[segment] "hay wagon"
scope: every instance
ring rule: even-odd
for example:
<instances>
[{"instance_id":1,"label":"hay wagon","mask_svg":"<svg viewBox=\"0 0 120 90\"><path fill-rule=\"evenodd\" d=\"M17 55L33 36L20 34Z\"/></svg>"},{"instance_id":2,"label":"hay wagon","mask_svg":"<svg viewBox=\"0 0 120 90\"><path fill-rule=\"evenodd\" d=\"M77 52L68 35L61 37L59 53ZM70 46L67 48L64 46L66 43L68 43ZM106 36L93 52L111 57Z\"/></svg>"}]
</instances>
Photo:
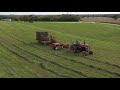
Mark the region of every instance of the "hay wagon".
<instances>
[{"instance_id":1,"label":"hay wagon","mask_svg":"<svg viewBox=\"0 0 120 90\"><path fill-rule=\"evenodd\" d=\"M36 32L36 39L39 43L44 44L45 44L45 45L50 43L50 40L48 32Z\"/></svg>"}]
</instances>

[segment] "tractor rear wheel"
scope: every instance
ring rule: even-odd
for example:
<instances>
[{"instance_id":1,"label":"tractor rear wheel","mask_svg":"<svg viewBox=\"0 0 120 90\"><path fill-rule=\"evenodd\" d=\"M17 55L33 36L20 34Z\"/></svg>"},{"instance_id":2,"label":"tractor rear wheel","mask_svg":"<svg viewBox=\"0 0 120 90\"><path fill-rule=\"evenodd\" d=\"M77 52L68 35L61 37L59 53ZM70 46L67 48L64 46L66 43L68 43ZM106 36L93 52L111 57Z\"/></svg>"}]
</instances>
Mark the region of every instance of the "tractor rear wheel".
<instances>
[{"instance_id":1,"label":"tractor rear wheel","mask_svg":"<svg viewBox=\"0 0 120 90\"><path fill-rule=\"evenodd\" d=\"M70 47L70 51L74 53L76 53L75 47L72 45Z\"/></svg>"}]
</instances>

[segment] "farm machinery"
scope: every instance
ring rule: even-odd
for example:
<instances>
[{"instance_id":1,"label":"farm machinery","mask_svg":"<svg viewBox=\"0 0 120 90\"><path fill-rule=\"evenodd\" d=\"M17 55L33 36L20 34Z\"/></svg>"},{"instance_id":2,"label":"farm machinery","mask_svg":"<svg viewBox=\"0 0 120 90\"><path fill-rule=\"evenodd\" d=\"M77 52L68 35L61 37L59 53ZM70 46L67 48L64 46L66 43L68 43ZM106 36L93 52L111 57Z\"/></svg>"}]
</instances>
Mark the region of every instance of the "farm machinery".
<instances>
[{"instance_id":1,"label":"farm machinery","mask_svg":"<svg viewBox=\"0 0 120 90\"><path fill-rule=\"evenodd\" d=\"M71 44L72 45L61 43L63 42L58 42L55 38L55 33L41 32L36 32L36 40L38 40L38 43L46 45L48 45L52 46L52 49L55 50L59 50L65 48L70 50L71 52L76 53L83 52L83 55L91 55L94 53L90 50L90 46L89 45L85 43L85 40L84 43L81 43L77 41L76 42Z\"/></svg>"},{"instance_id":2,"label":"farm machinery","mask_svg":"<svg viewBox=\"0 0 120 90\"><path fill-rule=\"evenodd\" d=\"M42 44L47 45L51 45L52 47L52 49L57 50L59 50L65 48L69 48L69 44L65 44L61 42L58 42L55 38L55 33L41 32L36 32L36 41L37 39L39 43Z\"/></svg>"},{"instance_id":3,"label":"farm machinery","mask_svg":"<svg viewBox=\"0 0 120 90\"><path fill-rule=\"evenodd\" d=\"M84 52L83 53L83 55L86 55L84 56L88 55L92 55L93 53L91 50L89 45L85 43L85 40L84 43L81 43L77 41L76 42L71 44L70 47L70 51L74 53Z\"/></svg>"}]
</instances>

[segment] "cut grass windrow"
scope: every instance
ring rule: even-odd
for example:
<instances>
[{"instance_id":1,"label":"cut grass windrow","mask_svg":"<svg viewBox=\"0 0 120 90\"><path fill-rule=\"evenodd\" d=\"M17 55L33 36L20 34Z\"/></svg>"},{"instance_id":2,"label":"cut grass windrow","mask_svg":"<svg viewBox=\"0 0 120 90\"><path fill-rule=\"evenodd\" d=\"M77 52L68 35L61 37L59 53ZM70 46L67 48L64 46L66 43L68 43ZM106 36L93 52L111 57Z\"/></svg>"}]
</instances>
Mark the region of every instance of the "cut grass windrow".
<instances>
[{"instance_id":1,"label":"cut grass windrow","mask_svg":"<svg viewBox=\"0 0 120 90\"><path fill-rule=\"evenodd\" d=\"M81 64L91 68L94 68L94 69L101 70L101 71L104 71L108 73L116 75L120 77L120 74L118 73L107 70L102 68L99 68L99 67L93 66L93 65L85 64L85 63L79 61L79 62L77 62L76 60L73 59L69 59L65 57L62 57L62 56L55 54L56 56L64 58L65 60L69 60L79 64L78 63ZM40 48L38 48L32 45L32 47L37 48L37 49L40 49ZM26 44L25 42L20 40L19 41L20 41ZM14 45L15 47L16 45ZM54 64L56 64L55 62ZM54 54L54 53L51 53ZM17 39L18 40L18 39ZM18 47L17 47L18 48Z\"/></svg>"},{"instance_id":2,"label":"cut grass windrow","mask_svg":"<svg viewBox=\"0 0 120 90\"><path fill-rule=\"evenodd\" d=\"M46 65L42 63L33 61L28 58L24 56L19 54L6 46L2 43L0 43L0 45L7 49L8 51L21 58L32 63L37 65L44 69L49 71L57 75L68 78L76 78L74 76L70 76L59 72L57 72L51 69ZM10 72L9 74L11 74ZM13 74L13 73L12 72L12 74Z\"/></svg>"},{"instance_id":3,"label":"cut grass windrow","mask_svg":"<svg viewBox=\"0 0 120 90\"><path fill-rule=\"evenodd\" d=\"M110 62L101 61L97 59L92 59L94 58L80 56L80 57L93 61L103 64L109 65L117 68L120 68L120 66L119 65L108 63ZM54 55L62 58L67 59L67 58L56 54L51 52L47 50L44 52L48 52ZM22 40L16 38L12 36L10 36L17 40L24 43L24 44L28 44ZM35 46L31 45L32 46L36 48ZM36 49L40 49L40 50L42 49L38 48ZM72 61L74 61L73 58ZM7 32L6 34L8 35ZM17 30L16 28L15 30ZM70 58L69 60L71 60ZM29 25L28 24L28 26L29 26ZM13 27L12 26L12 28L13 28ZM37 27L36 26L36 28L37 28ZM22 30L22 29L21 28L21 30ZM4 31L4 33L5 33L5 32Z\"/></svg>"},{"instance_id":4,"label":"cut grass windrow","mask_svg":"<svg viewBox=\"0 0 120 90\"><path fill-rule=\"evenodd\" d=\"M47 50L42 50L42 51L51 53L52 54L58 57L65 59L65 60L69 60L73 62L78 63L90 67L90 68L94 68L98 70L104 71L114 75L113 74L119 76L120 77L120 74L115 72L111 72L111 71L102 68L96 67L97 66L89 65L89 64L85 64L85 63L79 61L79 62L73 59L71 59L70 58L68 59L69 58L64 57L57 54L51 52ZM89 60L97 61L101 63L103 63L100 61L95 59L91 59L87 57L83 57L83 58L89 59ZM113 64L107 63L106 61L105 64L107 64L115 67L120 68L120 66L117 65L112 65ZM29 45L37 49L41 50L40 48L36 47L37 46ZM27 43L25 43L25 42L20 40L19 41L23 42L24 44L27 44ZM18 40L18 39L17 39ZM82 56L81 57L82 57Z\"/></svg>"},{"instance_id":5,"label":"cut grass windrow","mask_svg":"<svg viewBox=\"0 0 120 90\"><path fill-rule=\"evenodd\" d=\"M84 68L86 68L88 72L87 72L88 75L90 75L90 73L89 73L90 70L93 70L93 73L95 73L95 72L98 73L96 74L95 77L97 74L101 74L97 76L100 76L100 75L102 76L103 74L104 76L108 76L108 77L111 76L109 73L105 73L106 71L105 72L101 72L104 71L104 70L101 70L99 71L100 67L101 69L109 70L110 71L111 70L111 72L118 72L119 73L119 70L120 70L119 65L118 63L120 62L116 60L115 64L114 62L113 63L112 62L110 64L113 64L114 63L115 65L113 66L112 65L108 65L109 62L109 59L110 59L110 61L112 61L112 59L114 60L114 57L112 58L111 59L108 57L108 58L100 58L100 59L96 59L100 57L97 57L95 56L96 58L93 58L94 56L91 58L90 57L83 57L82 59L80 55L80 58L79 57L74 57L72 59L70 57L67 57L67 52L66 55L62 55L62 53L57 52L58 54L56 54L56 52L51 52L51 51L48 52L47 50L45 50L45 48L44 47L42 48L42 47L40 47L38 45L33 45L34 44L28 43L32 41L33 42L33 38L35 33L35 30L38 30L38 29L42 30L41 27L39 28L39 22L37 26L38 28L34 28L34 26L36 27L35 25L36 25L36 23L34 24L33 28L32 27L27 27L31 25L32 26L33 24L29 24L28 22L26 26L26 23L23 24L24 26L21 26L21 24L18 24L18 23L14 23L15 24L14 27L11 27L11 25L13 25L13 23L9 23L9 24L7 24L7 27L4 27L1 25L0 29L2 29L3 30L3 32L9 32L7 34L3 35L3 38L5 36L7 40L7 37L6 36L8 36L9 39L9 36L8 35L10 34L13 35L14 34L16 36L15 38L12 39L11 37L10 40L14 40L12 42L19 46L20 45L21 47L23 47L23 48L28 48L26 50L32 51L33 50L34 51L34 54L37 54L38 55L40 54L41 57L41 55L44 56L44 58L48 58L49 59L49 58L52 58L52 56L53 56L53 59L52 60L54 60L56 63L57 61L60 62L61 64L65 66L67 65L70 65L70 66L72 68L72 67L76 67L76 69L81 69L84 72L85 69ZM23 38L24 41L22 41L25 42L26 44L20 43L18 40L15 40L16 39L16 37L19 39L21 38ZM50 28L48 28L49 27L49 25L47 25L45 24L46 27L43 27L43 30L44 30L44 28L47 28L50 29ZM67 63L64 65L64 60L70 60L68 61L68 64ZM52 30L54 31L55 29L59 29L59 27L58 28L55 28L56 26L54 27L54 25L53 25L53 29ZM32 46L38 47L36 49L35 48L30 47L30 44ZM76 33L73 36L71 35L72 38L74 38L75 35L79 35ZM48 58L48 57L45 56L49 55L49 52L51 53L50 57ZM103 49L103 48L98 48L98 50L104 51L100 49ZM30 56L32 58L34 57L32 55L28 55L28 57ZM4 30L5 28L9 28L9 30ZM104 62L108 62L108 63L105 63L103 64L103 63L101 63L102 61ZM90 69L88 67L95 68L95 69ZM17 49L17 53L18 51L23 52L24 52ZM10 45L11 47L16 48L14 46ZM85 67L86 65L84 65L85 64L89 65L89 66ZM56 59L54 59L55 58L55 56L57 56ZM70 63L73 63L74 65L70 64ZM75 64L75 63L80 63L80 64ZM21 32L25 32L22 34ZM76 38L80 38L80 37L76 37ZM46 51L46 53L42 51ZM96 60L98 60L98 64ZM12 32L15 32L12 34ZM19 54L22 55L22 53ZM24 54L27 55L27 53ZM36 59L39 59L36 57ZM117 67L116 67L116 64L117 64ZM6 24L3 25L5 26ZM52 26L50 26L51 28ZM75 29L77 29L76 27ZM77 30L76 32L78 32ZM81 30L80 32L82 32ZM24 35L26 36L24 37ZM12 49L13 51L14 49ZM112 54L111 52L110 54ZM54 55L55 53L56 55ZM103 55L101 54L101 56ZM59 57L58 59L57 57ZM61 61L59 61L61 59ZM106 59L108 59L107 61ZM105 61L103 61L104 59ZM67 61L65 61L66 63ZM117 61L118 63L116 63ZM95 67L97 67L97 69ZM42 27L44 24L43 24ZM99 36L98 39L99 39ZM106 45L105 43L107 42L104 43ZM118 58L115 58L118 59ZM72 61L72 62L69 61ZM29 25L27 26L27 25ZM67 28L66 29L67 30ZM56 30L56 31L58 31ZM11 31L13 31L11 32ZM88 31L88 32L90 32ZM18 36L20 36L18 37ZM103 46L105 46L103 45ZM108 48L106 47L106 48ZM38 49L40 49L38 50ZM44 49L42 50L42 49ZM96 52L96 53L98 53ZM118 52L118 53L120 53ZM105 54L107 54L105 53ZM116 53L116 54L118 54ZM111 56L111 57L113 57ZM118 57L116 56L116 57ZM64 57L62 58L62 57ZM84 58L86 58L84 59ZM79 61L78 60L79 59ZM81 61L79 62L79 61ZM99 61L101 61L99 62ZM81 67L83 67L81 68ZM9 28L10 27L10 28ZM79 28L79 27L78 27ZM81 29L81 28L80 28ZM107 29L107 28L106 28ZM16 31L15 30L16 30ZM62 33L61 33L62 34ZM89 33L88 33L89 34ZM16 35L15 34L16 34ZM59 36L59 35L58 35ZM62 36L62 35L61 35ZM69 35L70 36L70 35ZM27 37L26 37L27 36ZM88 36L89 37L89 36ZM22 40L22 39L21 39ZM68 39L69 40L69 39ZM17 42L18 41L18 42ZM98 42L99 43L99 42ZM6 44L7 45L7 44ZM37 49L38 48L38 49ZM97 48L96 48L97 49ZM106 49L105 49L106 50ZM108 49L109 50L109 49ZM38 54L37 54L38 53ZM53 53L53 54L52 54ZM44 55L45 54L45 55ZM97 55L97 54L96 54ZM54 55L54 56L53 56ZM106 56L107 57L107 56ZM74 61L75 60L75 61ZM83 60L83 61L82 60ZM85 61L84 61L85 60ZM74 62L74 63L73 62ZM45 63L46 64L46 63ZM63 64L62 63L63 63ZM82 64L83 63L83 64ZM83 65L84 65L84 66ZM80 66L80 67L79 67ZM83 69L82 68L83 68ZM98 71L98 72L97 72ZM85 72L86 73L86 72ZM114 76L115 76L115 75Z\"/></svg>"},{"instance_id":6,"label":"cut grass windrow","mask_svg":"<svg viewBox=\"0 0 120 90\"><path fill-rule=\"evenodd\" d=\"M2 61L1 59L0 61L0 65L1 63L4 67L5 74L6 72L8 76L9 74L10 78L11 76L18 77L19 76L20 77L22 76L17 75L14 70L15 69L11 69L13 68L9 65L3 62ZM2 45L1 43L0 45ZM4 59L3 58L3 60L4 60ZM9 72L8 73L8 71L9 71Z\"/></svg>"},{"instance_id":7,"label":"cut grass windrow","mask_svg":"<svg viewBox=\"0 0 120 90\"><path fill-rule=\"evenodd\" d=\"M87 75L77 70L73 69L69 67L66 67L58 63L47 59L35 54L28 51L23 48L18 46L14 44L8 40L5 39L1 37L0 38L3 40L5 41L3 42L7 41L5 42L10 42L10 44L23 51L29 54L39 58L44 61L49 62L49 63L64 69L68 70L77 74L84 77L89 78L95 78L93 77L87 76Z\"/></svg>"},{"instance_id":8,"label":"cut grass windrow","mask_svg":"<svg viewBox=\"0 0 120 90\"><path fill-rule=\"evenodd\" d=\"M79 61L79 62L73 59L70 59L71 58L64 57L59 55L51 52L47 50L42 50L42 51L44 51L44 52L49 52L50 54L52 54L56 56L65 59L65 60L68 60L77 63L90 67L90 68L94 68L94 69L101 70L101 71L104 71L111 74L113 74L116 75L120 77L120 74L116 72L113 72L102 68L96 67L96 66L90 65ZM15 37L11 36L13 38L25 44L29 44L23 41L23 40L20 40L20 39L16 38ZM83 58L89 59L94 61L98 61L99 63L104 63L98 60L95 60L95 59L91 59L87 57L83 57ZM119 66L116 66L116 65L112 65L109 63L106 62L104 64L107 64L115 67L116 66L117 68L120 68ZM30 46L34 47L34 48L37 48L37 49L41 50L41 49L35 46L30 44ZM82 57L82 56L81 56Z\"/></svg>"}]
</instances>

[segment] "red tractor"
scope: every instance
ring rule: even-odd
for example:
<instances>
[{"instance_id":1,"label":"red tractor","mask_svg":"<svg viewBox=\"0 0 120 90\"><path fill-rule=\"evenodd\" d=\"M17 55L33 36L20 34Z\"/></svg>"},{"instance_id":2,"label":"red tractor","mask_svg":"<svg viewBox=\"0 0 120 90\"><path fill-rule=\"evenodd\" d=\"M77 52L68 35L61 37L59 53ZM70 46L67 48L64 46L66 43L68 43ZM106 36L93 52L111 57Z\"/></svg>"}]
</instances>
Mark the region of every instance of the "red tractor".
<instances>
[{"instance_id":1,"label":"red tractor","mask_svg":"<svg viewBox=\"0 0 120 90\"><path fill-rule=\"evenodd\" d=\"M78 42L77 40L75 44L74 42L71 46L70 44L70 51L73 51L71 52L76 53L83 52L83 55L86 55L84 56L88 55L92 55L93 53L91 50L89 45L87 44L85 44L85 40L83 44Z\"/></svg>"}]
</instances>

